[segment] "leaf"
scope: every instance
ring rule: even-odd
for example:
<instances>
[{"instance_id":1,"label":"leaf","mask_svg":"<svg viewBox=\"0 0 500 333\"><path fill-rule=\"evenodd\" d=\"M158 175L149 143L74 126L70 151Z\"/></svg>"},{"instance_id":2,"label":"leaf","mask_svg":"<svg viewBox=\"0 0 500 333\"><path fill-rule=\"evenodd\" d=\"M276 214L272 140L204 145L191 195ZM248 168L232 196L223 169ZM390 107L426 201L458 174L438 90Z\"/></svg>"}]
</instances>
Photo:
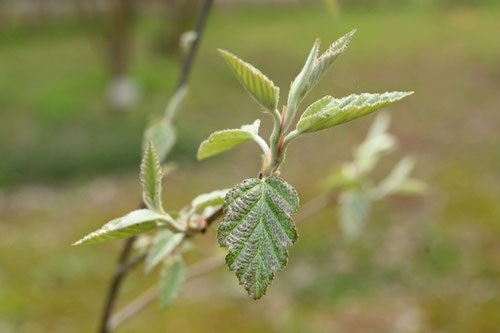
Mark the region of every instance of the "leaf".
<instances>
[{"instance_id":1,"label":"leaf","mask_svg":"<svg viewBox=\"0 0 500 333\"><path fill-rule=\"evenodd\" d=\"M226 196L224 204L225 217L218 229L217 235L219 243L222 247L229 247L229 252L225 259L230 270L235 271L239 280L253 299L259 299L265 294L267 287L272 282L275 272L282 270L287 265L288 253L287 248L293 245L298 237L295 225L290 216L297 211L299 204L299 198L295 189L280 178L270 177L262 179L248 179L235 186Z\"/></svg>"},{"instance_id":2,"label":"leaf","mask_svg":"<svg viewBox=\"0 0 500 333\"><path fill-rule=\"evenodd\" d=\"M428 185L423 181L418 179L412 178L408 178L402 182L397 188L395 192L395 193L409 195L417 195L422 194L428 189Z\"/></svg>"},{"instance_id":3,"label":"leaf","mask_svg":"<svg viewBox=\"0 0 500 333\"><path fill-rule=\"evenodd\" d=\"M122 217L112 220L99 229L87 235L72 245L88 244L129 237L143 232L151 230L157 227L159 223L165 222L169 222L170 217L166 214L160 214L154 211L147 209L139 209L141 210L136 210Z\"/></svg>"},{"instance_id":4,"label":"leaf","mask_svg":"<svg viewBox=\"0 0 500 333\"><path fill-rule=\"evenodd\" d=\"M340 196L339 205L339 212L340 226L343 233L347 238L351 240L359 236L360 233L365 224L369 214L371 203L369 196L364 191L347 191Z\"/></svg>"},{"instance_id":5,"label":"leaf","mask_svg":"<svg viewBox=\"0 0 500 333\"><path fill-rule=\"evenodd\" d=\"M185 85L184 85L177 89L175 93L171 98L168 103L164 113L164 118L170 122L174 121L176 115L180 109L184 102L187 95L188 89Z\"/></svg>"},{"instance_id":6,"label":"leaf","mask_svg":"<svg viewBox=\"0 0 500 333\"><path fill-rule=\"evenodd\" d=\"M177 297L182 289L185 280L184 269L184 265L181 257L177 256L173 261L166 266L162 273L159 298L160 302L160 307L163 309L169 306Z\"/></svg>"},{"instance_id":7,"label":"leaf","mask_svg":"<svg viewBox=\"0 0 500 333\"><path fill-rule=\"evenodd\" d=\"M307 91L309 91L321 80L324 75L331 67L337 58L347 49L352 38L356 32L356 28L331 44L325 52L315 60L313 68L308 80Z\"/></svg>"},{"instance_id":8,"label":"leaf","mask_svg":"<svg viewBox=\"0 0 500 333\"><path fill-rule=\"evenodd\" d=\"M231 149L244 143L250 140L256 141L262 138L257 136L260 124L260 120L256 120L252 125L244 125L239 129L231 129L214 132L206 140L201 143L198 152L197 159L201 160L215 155Z\"/></svg>"},{"instance_id":9,"label":"leaf","mask_svg":"<svg viewBox=\"0 0 500 333\"><path fill-rule=\"evenodd\" d=\"M358 174L363 175L371 171L376 165L380 157L385 153L389 152L396 146L396 142L395 138L391 135L385 133L366 140L356 149L354 154L357 167Z\"/></svg>"},{"instance_id":10,"label":"leaf","mask_svg":"<svg viewBox=\"0 0 500 333\"><path fill-rule=\"evenodd\" d=\"M357 30L353 30L340 38L332 44L329 47L325 52L318 57L319 43L319 39L317 39L302 70L301 71L292 83L290 90L288 102L288 107L296 108L301 102L308 92L310 92L330 68L335 61L348 47L350 41Z\"/></svg>"},{"instance_id":11,"label":"leaf","mask_svg":"<svg viewBox=\"0 0 500 333\"><path fill-rule=\"evenodd\" d=\"M160 119L152 122L146 129L144 133L143 142L143 152L148 148L149 142L152 142L154 146L158 156L158 160L162 163L164 161L176 142L176 131L173 125L165 117Z\"/></svg>"},{"instance_id":12,"label":"leaf","mask_svg":"<svg viewBox=\"0 0 500 333\"><path fill-rule=\"evenodd\" d=\"M159 213L163 213L161 198L162 178L162 170L152 142L150 142L148 147L144 153L140 169L140 178L143 191L143 201L148 208Z\"/></svg>"},{"instance_id":13,"label":"leaf","mask_svg":"<svg viewBox=\"0 0 500 333\"><path fill-rule=\"evenodd\" d=\"M269 79L261 72L253 66L245 62L229 52L224 50L218 49L219 52L230 66L241 83L254 98L264 107L272 113L277 107L279 96L279 88L275 86L273 82Z\"/></svg>"},{"instance_id":14,"label":"leaf","mask_svg":"<svg viewBox=\"0 0 500 333\"><path fill-rule=\"evenodd\" d=\"M223 190L217 190L197 196L192 202L191 204L193 211L200 211L206 207L223 205L224 199L229 190L228 188Z\"/></svg>"},{"instance_id":15,"label":"leaf","mask_svg":"<svg viewBox=\"0 0 500 333\"><path fill-rule=\"evenodd\" d=\"M374 195L374 199L380 199L387 196L392 194L398 191L398 190L408 177L410 173L413 168L415 163L414 158L406 157L401 160L396 165L392 170L388 176L373 190Z\"/></svg>"},{"instance_id":16,"label":"leaf","mask_svg":"<svg viewBox=\"0 0 500 333\"><path fill-rule=\"evenodd\" d=\"M154 238L153 243L149 251L145 260L145 273L149 273L157 264L172 253L182 241L185 235L186 234L180 233L174 233L169 230L162 230L157 232Z\"/></svg>"},{"instance_id":17,"label":"leaf","mask_svg":"<svg viewBox=\"0 0 500 333\"><path fill-rule=\"evenodd\" d=\"M370 127L366 140L368 140L378 136L386 134L388 130L391 121L391 117L389 113L384 111L383 111L379 113L378 113L375 119Z\"/></svg>"},{"instance_id":18,"label":"leaf","mask_svg":"<svg viewBox=\"0 0 500 333\"><path fill-rule=\"evenodd\" d=\"M301 133L313 132L342 124L366 115L375 111L383 107L391 104L403 98L412 94L414 92L387 92L380 94L375 94L365 93L358 95L354 94L343 98L337 99L330 96L327 96L310 105L301 116L297 125L297 130Z\"/></svg>"}]
</instances>

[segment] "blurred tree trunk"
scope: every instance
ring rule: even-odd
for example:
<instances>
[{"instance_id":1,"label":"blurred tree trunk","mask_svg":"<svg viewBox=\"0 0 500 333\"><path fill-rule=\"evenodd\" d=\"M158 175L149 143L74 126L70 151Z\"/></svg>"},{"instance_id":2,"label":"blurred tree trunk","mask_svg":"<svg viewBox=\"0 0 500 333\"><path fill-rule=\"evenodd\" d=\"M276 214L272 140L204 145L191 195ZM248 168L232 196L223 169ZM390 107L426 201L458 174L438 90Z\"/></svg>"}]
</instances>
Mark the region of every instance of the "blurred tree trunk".
<instances>
[{"instance_id":1,"label":"blurred tree trunk","mask_svg":"<svg viewBox=\"0 0 500 333\"><path fill-rule=\"evenodd\" d=\"M129 59L131 48L131 38L133 21L135 16L135 0L114 0L114 7L111 16L111 25L109 33L109 56L111 76L114 78L125 76L128 70Z\"/></svg>"},{"instance_id":2,"label":"blurred tree trunk","mask_svg":"<svg viewBox=\"0 0 500 333\"><path fill-rule=\"evenodd\" d=\"M156 43L158 49L163 53L170 56L179 55L180 49L179 43L181 35L186 31L190 30L194 26L197 16L199 4L199 0L164 0L165 6L165 22Z\"/></svg>"},{"instance_id":3,"label":"blurred tree trunk","mask_svg":"<svg viewBox=\"0 0 500 333\"><path fill-rule=\"evenodd\" d=\"M111 78L108 89L108 100L112 111L128 111L136 104L139 98L139 89L129 76L129 70L130 58L132 50L132 43L133 23L135 18L136 8L135 0L114 0L113 7L110 17L111 24L109 30L109 53L108 57L110 74Z\"/></svg>"}]
</instances>

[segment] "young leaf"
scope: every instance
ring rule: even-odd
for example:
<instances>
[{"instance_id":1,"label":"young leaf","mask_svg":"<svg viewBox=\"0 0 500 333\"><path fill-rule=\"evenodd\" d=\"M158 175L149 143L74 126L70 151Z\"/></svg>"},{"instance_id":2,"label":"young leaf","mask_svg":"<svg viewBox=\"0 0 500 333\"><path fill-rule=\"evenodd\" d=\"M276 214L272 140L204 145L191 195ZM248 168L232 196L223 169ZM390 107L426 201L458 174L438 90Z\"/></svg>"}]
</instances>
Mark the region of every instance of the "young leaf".
<instances>
[{"instance_id":1,"label":"young leaf","mask_svg":"<svg viewBox=\"0 0 500 333\"><path fill-rule=\"evenodd\" d=\"M239 129L231 129L214 132L206 140L201 143L198 151L197 158L201 160L231 149L241 144L250 140L253 140L259 144L263 150L268 150L267 145L259 135L258 137L258 132L260 124L260 120L256 120L253 124L243 126Z\"/></svg>"},{"instance_id":2,"label":"young leaf","mask_svg":"<svg viewBox=\"0 0 500 333\"><path fill-rule=\"evenodd\" d=\"M289 110L296 110L303 99L321 79L335 61L348 47L349 43L356 31L354 30L335 41L322 55L318 57L319 43L319 38L315 43L302 70L294 80L291 86L288 98L288 106ZM286 124L291 121L295 112L291 116L287 115L288 121L284 120Z\"/></svg>"},{"instance_id":3,"label":"young leaf","mask_svg":"<svg viewBox=\"0 0 500 333\"><path fill-rule=\"evenodd\" d=\"M374 199L380 199L387 196L397 192L400 187L405 181L408 177L410 173L413 168L415 161L411 157L406 157L401 160L396 165L392 170L388 176L376 187L373 190Z\"/></svg>"},{"instance_id":4,"label":"young leaf","mask_svg":"<svg viewBox=\"0 0 500 333\"><path fill-rule=\"evenodd\" d=\"M175 117L177 113L180 109L181 108L186 97L187 95L188 89L185 85L181 87L180 87L171 98L168 103L164 113L164 118L170 122L174 121Z\"/></svg>"},{"instance_id":5,"label":"young leaf","mask_svg":"<svg viewBox=\"0 0 500 333\"><path fill-rule=\"evenodd\" d=\"M370 138L366 140L356 149L354 153L355 157L355 163L357 166L357 171L359 175L365 174L371 171L375 166L382 155L390 151L395 147L396 143L395 138L391 135L384 133L383 134L376 136Z\"/></svg>"},{"instance_id":6,"label":"young leaf","mask_svg":"<svg viewBox=\"0 0 500 333\"><path fill-rule=\"evenodd\" d=\"M74 245L87 244L129 237L143 232L151 230L157 227L159 223L166 222L170 222L171 218L165 214L160 214L154 211L147 209L142 209L140 210L136 210L122 217L112 220L96 231L92 232L73 244Z\"/></svg>"},{"instance_id":7,"label":"young leaf","mask_svg":"<svg viewBox=\"0 0 500 333\"><path fill-rule=\"evenodd\" d=\"M265 294L267 287L272 282L275 272L282 270L287 265L288 253L287 248L293 245L298 237L295 225L290 216L297 211L299 204L299 198L294 188L281 179L274 177L270 177L262 179L248 179L237 185L227 194L224 204L225 216L217 231L217 236L219 243L222 247L229 247L229 252L225 259L230 270L235 271L239 280L253 299L259 299Z\"/></svg>"},{"instance_id":8,"label":"young leaf","mask_svg":"<svg viewBox=\"0 0 500 333\"><path fill-rule=\"evenodd\" d=\"M370 210L371 202L369 197L366 192L353 190L342 193L339 203L339 216L341 229L346 237L352 240L358 236L366 222Z\"/></svg>"},{"instance_id":9,"label":"young leaf","mask_svg":"<svg viewBox=\"0 0 500 333\"><path fill-rule=\"evenodd\" d=\"M143 200L146 206L146 207L159 213L163 213L161 198L162 176L162 170L152 142L151 141L144 153L140 169L140 178L143 191Z\"/></svg>"},{"instance_id":10,"label":"young leaf","mask_svg":"<svg viewBox=\"0 0 500 333\"><path fill-rule=\"evenodd\" d=\"M385 111L382 111L378 113L369 130L366 138L365 141L367 141L375 137L386 134L388 130L391 121L391 117L389 113Z\"/></svg>"},{"instance_id":11,"label":"young leaf","mask_svg":"<svg viewBox=\"0 0 500 333\"><path fill-rule=\"evenodd\" d=\"M395 192L395 193L409 195L417 195L422 194L428 189L428 185L423 181L418 179L412 178L407 178L398 186Z\"/></svg>"},{"instance_id":12,"label":"young leaf","mask_svg":"<svg viewBox=\"0 0 500 333\"><path fill-rule=\"evenodd\" d=\"M145 273L149 273L158 263L172 253L182 241L185 235L184 233L174 233L169 230L162 230L157 232L154 238L153 243L149 251L145 260Z\"/></svg>"},{"instance_id":13,"label":"young leaf","mask_svg":"<svg viewBox=\"0 0 500 333\"><path fill-rule=\"evenodd\" d=\"M157 153L160 163L164 161L176 142L176 131L174 127L169 120L162 118L152 122L146 129L144 133L143 142L143 151L147 150L150 142L152 142L155 149Z\"/></svg>"},{"instance_id":14,"label":"young leaf","mask_svg":"<svg viewBox=\"0 0 500 333\"><path fill-rule=\"evenodd\" d=\"M347 49L352 38L356 32L356 30L352 30L352 31L345 35L340 38L332 44L329 47L324 53L315 60L313 69L310 74L308 80L307 91L309 91L321 80L324 75L331 67L337 58Z\"/></svg>"},{"instance_id":15,"label":"young leaf","mask_svg":"<svg viewBox=\"0 0 500 333\"><path fill-rule=\"evenodd\" d=\"M358 95L354 94L343 98L337 99L330 96L327 96L310 105L301 116L297 125L298 132L303 133L313 132L342 124L358 118L373 112L383 107L391 104L403 98L412 94L414 92L387 92L380 94L373 94L365 93Z\"/></svg>"},{"instance_id":16,"label":"young leaf","mask_svg":"<svg viewBox=\"0 0 500 333\"><path fill-rule=\"evenodd\" d=\"M224 199L229 190L228 188L223 190L218 190L203 194L199 195L193 200L191 204L193 211L200 211L206 207L223 205Z\"/></svg>"},{"instance_id":17,"label":"young leaf","mask_svg":"<svg viewBox=\"0 0 500 333\"><path fill-rule=\"evenodd\" d=\"M160 307L163 309L167 307L176 299L180 292L184 283L185 278L184 275L184 265L181 257L177 256L174 260L167 265L162 273L159 298L160 302Z\"/></svg>"},{"instance_id":18,"label":"young leaf","mask_svg":"<svg viewBox=\"0 0 500 333\"><path fill-rule=\"evenodd\" d=\"M273 82L257 69L253 66L245 62L229 52L224 50L218 49L219 52L230 66L242 84L253 97L264 107L272 113L277 107L279 96L279 88L275 86Z\"/></svg>"}]
</instances>

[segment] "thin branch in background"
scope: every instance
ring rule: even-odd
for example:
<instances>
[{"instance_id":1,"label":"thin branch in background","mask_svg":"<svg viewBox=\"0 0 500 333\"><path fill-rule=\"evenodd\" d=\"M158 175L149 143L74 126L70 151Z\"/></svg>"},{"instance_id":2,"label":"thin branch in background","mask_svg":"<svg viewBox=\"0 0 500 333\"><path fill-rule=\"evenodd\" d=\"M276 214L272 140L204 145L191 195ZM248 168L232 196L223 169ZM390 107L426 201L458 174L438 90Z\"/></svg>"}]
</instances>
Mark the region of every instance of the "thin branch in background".
<instances>
[{"instance_id":1,"label":"thin branch in background","mask_svg":"<svg viewBox=\"0 0 500 333\"><path fill-rule=\"evenodd\" d=\"M114 329L125 321L133 316L145 308L159 296L159 289L156 285L147 290L111 317L109 321L109 325L111 329ZM303 212L296 219L296 223L307 219L318 213L332 205L333 199L331 193L325 193L314 198L301 207ZM190 267L186 277L186 281L193 279L224 265L224 261L221 257L217 256L203 261ZM222 215L222 209L220 209L215 212L207 220L211 219L212 222Z\"/></svg>"},{"instance_id":2,"label":"thin branch in background","mask_svg":"<svg viewBox=\"0 0 500 333\"><path fill-rule=\"evenodd\" d=\"M179 81L176 88L176 92L183 87L186 83L189 77L192 67L192 65L196 56L199 45L205 28L206 20L211 9L213 4L213 0L204 0L201 10L201 12L197 22L195 30L196 34L196 37L191 46L190 51L184 60L182 69Z\"/></svg>"},{"instance_id":3,"label":"thin branch in background","mask_svg":"<svg viewBox=\"0 0 500 333\"><path fill-rule=\"evenodd\" d=\"M101 322L99 332L104 333L109 333L112 329L109 323L109 319L112 313L119 291L121 284L129 269L133 267L144 259L144 258L135 261L135 265L129 265L128 260L129 255L136 237L131 237L125 241L124 245L121 252L117 266L114 273L106 299ZM196 38L192 44L188 54L184 60L181 73L179 79L176 90L176 92L185 85L189 77L194 61L204 30L206 21L213 3L213 0L205 0L203 4L199 18L196 27Z\"/></svg>"},{"instance_id":4,"label":"thin branch in background","mask_svg":"<svg viewBox=\"0 0 500 333\"><path fill-rule=\"evenodd\" d=\"M127 261L135 240L135 237L129 237L125 242L118 261L109 289L102 315L101 323L99 331L104 333L109 332L108 325L108 319L111 315L114 305L118 295L121 284L128 271L124 268L128 263Z\"/></svg>"},{"instance_id":5,"label":"thin branch in background","mask_svg":"<svg viewBox=\"0 0 500 333\"><path fill-rule=\"evenodd\" d=\"M116 328L125 321L145 308L157 298L159 294L159 289L156 285L146 290L146 291L110 318L109 322L109 326L112 330ZM224 265L224 258L217 256L205 260L199 263L194 265L189 268L186 277L186 281L194 279Z\"/></svg>"}]
</instances>

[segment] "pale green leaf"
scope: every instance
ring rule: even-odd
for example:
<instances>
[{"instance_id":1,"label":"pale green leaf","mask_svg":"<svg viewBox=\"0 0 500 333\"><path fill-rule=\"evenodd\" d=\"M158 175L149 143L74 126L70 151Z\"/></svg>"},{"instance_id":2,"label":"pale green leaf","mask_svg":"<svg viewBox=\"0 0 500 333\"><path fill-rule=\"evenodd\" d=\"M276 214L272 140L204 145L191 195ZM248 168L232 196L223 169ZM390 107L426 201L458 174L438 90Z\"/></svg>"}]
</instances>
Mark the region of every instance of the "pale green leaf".
<instances>
[{"instance_id":1,"label":"pale green leaf","mask_svg":"<svg viewBox=\"0 0 500 333\"><path fill-rule=\"evenodd\" d=\"M419 195L424 193L428 189L428 185L423 181L418 179L412 178L407 178L396 188L395 193L401 194L412 195Z\"/></svg>"},{"instance_id":2,"label":"pale green leaf","mask_svg":"<svg viewBox=\"0 0 500 333\"><path fill-rule=\"evenodd\" d=\"M132 212L122 217L112 220L96 231L92 232L73 244L74 245L87 244L129 237L156 228L160 223L169 222L170 218L167 214L160 214L154 211L147 209L141 209Z\"/></svg>"},{"instance_id":3,"label":"pale green leaf","mask_svg":"<svg viewBox=\"0 0 500 333\"><path fill-rule=\"evenodd\" d=\"M376 116L368 132L366 139L366 141L378 136L386 134L388 130L391 121L391 117L389 113L385 111L380 111Z\"/></svg>"},{"instance_id":4,"label":"pale green leaf","mask_svg":"<svg viewBox=\"0 0 500 333\"><path fill-rule=\"evenodd\" d=\"M176 131L174 127L169 120L165 118L161 118L152 122L146 129L144 133L143 142L143 152L148 148L149 142L152 142L154 146L158 156L158 160L162 163L164 161L176 142Z\"/></svg>"},{"instance_id":5,"label":"pale green leaf","mask_svg":"<svg viewBox=\"0 0 500 333\"><path fill-rule=\"evenodd\" d=\"M152 142L150 142L147 149L145 150L140 168L140 177L143 195L143 201L146 207L159 213L163 213L161 198L162 178L162 170Z\"/></svg>"},{"instance_id":6,"label":"pale green leaf","mask_svg":"<svg viewBox=\"0 0 500 333\"><path fill-rule=\"evenodd\" d=\"M288 99L288 108L294 110L298 107L302 100L321 79L330 68L335 61L348 47L349 43L356 31L354 30L335 41L322 55L318 56L319 44L319 39L316 40L304 66L301 71L292 83Z\"/></svg>"},{"instance_id":7,"label":"pale green leaf","mask_svg":"<svg viewBox=\"0 0 500 333\"><path fill-rule=\"evenodd\" d=\"M252 140L256 141L261 147L266 144L258 135L258 131L260 124L260 120L256 120L252 125L245 125L238 129L231 129L214 132L204 141L200 145L197 157L200 160L210 157L223 152L229 150L246 142ZM267 147L263 147L263 149L267 149Z\"/></svg>"},{"instance_id":8,"label":"pale green leaf","mask_svg":"<svg viewBox=\"0 0 500 333\"><path fill-rule=\"evenodd\" d=\"M376 165L382 155L391 151L396 145L395 138L391 135L385 133L380 135L372 137L366 140L356 149L354 154L357 167L358 174L362 175L367 173L371 171Z\"/></svg>"},{"instance_id":9,"label":"pale green leaf","mask_svg":"<svg viewBox=\"0 0 500 333\"><path fill-rule=\"evenodd\" d=\"M362 179L358 176L356 168L352 163L347 163L339 168L334 169L330 175L322 181L322 188L327 191L338 190L353 189L357 189L361 188L363 184Z\"/></svg>"},{"instance_id":10,"label":"pale green leaf","mask_svg":"<svg viewBox=\"0 0 500 333\"><path fill-rule=\"evenodd\" d=\"M175 93L171 98L168 103L164 113L164 118L171 122L174 121L176 115L181 108L185 99L187 95L188 89L186 86L182 86L178 89L177 89Z\"/></svg>"},{"instance_id":11,"label":"pale green leaf","mask_svg":"<svg viewBox=\"0 0 500 333\"><path fill-rule=\"evenodd\" d=\"M182 289L185 280L184 269L184 265L181 257L177 256L172 262L168 263L162 273L160 285L160 295L159 293L160 307L163 309L169 306L177 297Z\"/></svg>"},{"instance_id":12,"label":"pale green leaf","mask_svg":"<svg viewBox=\"0 0 500 333\"><path fill-rule=\"evenodd\" d=\"M331 67L336 60L348 47L350 42L356 31L357 30L353 30L340 38L330 45L326 51L317 58L314 63L313 69L310 74L308 80L307 91L310 91L322 78Z\"/></svg>"},{"instance_id":13,"label":"pale green leaf","mask_svg":"<svg viewBox=\"0 0 500 333\"><path fill-rule=\"evenodd\" d=\"M358 95L354 94L343 98L337 99L330 96L327 96L310 105L301 116L297 125L298 132L303 133L318 131L324 129L342 124L366 115L395 102L403 98L412 94L414 92L388 92L380 94L375 94L365 93Z\"/></svg>"},{"instance_id":14,"label":"pale green leaf","mask_svg":"<svg viewBox=\"0 0 500 333\"><path fill-rule=\"evenodd\" d=\"M225 217L218 229L217 235L220 246L229 247L229 252L225 259L231 271L236 271L237 277L252 298L258 299L264 295L268 286L272 282L275 272L282 270L287 265L288 253L287 248L297 241L297 233L295 225L290 216L297 211L299 204L299 198L294 188L281 179L274 177L270 177L262 179L248 179L237 185L227 194L224 204Z\"/></svg>"},{"instance_id":15,"label":"pale green leaf","mask_svg":"<svg viewBox=\"0 0 500 333\"><path fill-rule=\"evenodd\" d=\"M245 62L229 52L224 50L218 49L219 52L230 66L242 84L253 97L264 107L272 113L277 107L279 96L279 88L275 86L273 82L257 69L253 66Z\"/></svg>"},{"instance_id":16,"label":"pale green leaf","mask_svg":"<svg viewBox=\"0 0 500 333\"><path fill-rule=\"evenodd\" d=\"M217 206L224 204L224 199L229 190L228 188L223 190L217 190L199 195L193 200L191 204L193 211L200 211L206 207Z\"/></svg>"},{"instance_id":17,"label":"pale green leaf","mask_svg":"<svg viewBox=\"0 0 500 333\"><path fill-rule=\"evenodd\" d=\"M387 196L397 192L401 185L405 182L414 166L415 162L413 158L409 157L406 157L399 161L390 173L378 186L373 189L373 193L374 199L380 199Z\"/></svg>"},{"instance_id":18,"label":"pale green leaf","mask_svg":"<svg viewBox=\"0 0 500 333\"><path fill-rule=\"evenodd\" d=\"M174 233L169 230L165 229L157 232L153 240L153 243L146 257L145 262L145 272L148 273L160 262L171 254L180 244L184 238L185 234L183 233Z\"/></svg>"},{"instance_id":19,"label":"pale green leaf","mask_svg":"<svg viewBox=\"0 0 500 333\"><path fill-rule=\"evenodd\" d=\"M358 237L367 220L370 210L371 202L369 197L366 192L353 190L342 193L339 202L339 216L341 229L346 238L351 239Z\"/></svg>"}]
</instances>

